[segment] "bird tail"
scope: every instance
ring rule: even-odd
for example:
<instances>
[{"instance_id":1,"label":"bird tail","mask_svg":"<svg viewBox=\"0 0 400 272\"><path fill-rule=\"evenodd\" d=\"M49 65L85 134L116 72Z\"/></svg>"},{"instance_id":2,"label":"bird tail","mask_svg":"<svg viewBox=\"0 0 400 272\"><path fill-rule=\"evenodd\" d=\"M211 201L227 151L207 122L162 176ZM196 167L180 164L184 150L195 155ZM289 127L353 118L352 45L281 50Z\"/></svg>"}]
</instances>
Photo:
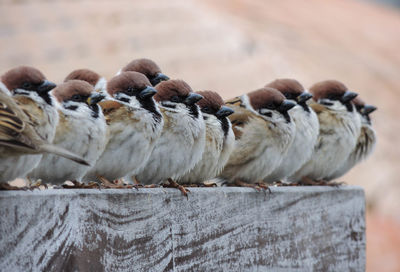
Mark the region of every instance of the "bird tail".
<instances>
[{"instance_id":1,"label":"bird tail","mask_svg":"<svg viewBox=\"0 0 400 272\"><path fill-rule=\"evenodd\" d=\"M90 166L91 166L90 163L85 160L80 156L77 155L63 148L55 146L56 145L47 144L45 144L40 146L41 151L48 153L50 153L69 159L83 165Z\"/></svg>"}]
</instances>

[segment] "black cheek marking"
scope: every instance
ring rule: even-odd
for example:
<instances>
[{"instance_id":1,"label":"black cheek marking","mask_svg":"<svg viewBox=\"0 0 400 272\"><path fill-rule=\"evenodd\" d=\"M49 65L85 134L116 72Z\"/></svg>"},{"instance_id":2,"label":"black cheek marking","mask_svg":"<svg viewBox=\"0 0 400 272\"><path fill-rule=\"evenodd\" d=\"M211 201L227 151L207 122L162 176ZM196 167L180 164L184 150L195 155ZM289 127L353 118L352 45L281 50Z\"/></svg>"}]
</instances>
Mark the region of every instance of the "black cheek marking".
<instances>
[{"instance_id":1,"label":"black cheek marking","mask_svg":"<svg viewBox=\"0 0 400 272\"><path fill-rule=\"evenodd\" d=\"M160 113L160 112L157 111L157 108L155 103L153 99L152 98L149 98L145 99L138 99L142 107L151 113L152 113L154 121L158 123L160 122L162 117Z\"/></svg>"},{"instance_id":2,"label":"black cheek marking","mask_svg":"<svg viewBox=\"0 0 400 272\"><path fill-rule=\"evenodd\" d=\"M226 137L229 131L229 122L227 117L221 117L223 118L219 118L219 119L221 123L221 127L224 133L225 138Z\"/></svg>"},{"instance_id":3,"label":"black cheek marking","mask_svg":"<svg viewBox=\"0 0 400 272\"><path fill-rule=\"evenodd\" d=\"M305 103L301 103L299 104L303 109L304 111L309 112L310 112L310 110L309 106Z\"/></svg>"},{"instance_id":4,"label":"black cheek marking","mask_svg":"<svg viewBox=\"0 0 400 272\"><path fill-rule=\"evenodd\" d=\"M100 107L96 104L88 108L92 109L91 110L91 116L96 119L97 118L99 117L99 113Z\"/></svg>"},{"instance_id":5,"label":"black cheek marking","mask_svg":"<svg viewBox=\"0 0 400 272\"><path fill-rule=\"evenodd\" d=\"M353 107L351 103L349 102L345 104L347 111L352 112L353 111Z\"/></svg>"},{"instance_id":6,"label":"black cheek marking","mask_svg":"<svg viewBox=\"0 0 400 272\"><path fill-rule=\"evenodd\" d=\"M199 116L199 109L197 105L195 103L194 105L188 106L190 115L195 119L197 119Z\"/></svg>"},{"instance_id":7,"label":"black cheek marking","mask_svg":"<svg viewBox=\"0 0 400 272\"><path fill-rule=\"evenodd\" d=\"M75 105L70 105L72 106L64 106L66 109L74 111L79 107Z\"/></svg>"},{"instance_id":8,"label":"black cheek marking","mask_svg":"<svg viewBox=\"0 0 400 272\"><path fill-rule=\"evenodd\" d=\"M38 93L40 97L42 97L47 104L51 106L53 105L52 102L51 98L49 93Z\"/></svg>"},{"instance_id":9,"label":"black cheek marking","mask_svg":"<svg viewBox=\"0 0 400 272\"><path fill-rule=\"evenodd\" d=\"M123 102L130 103L130 99L124 97L121 97L117 99Z\"/></svg>"}]
</instances>

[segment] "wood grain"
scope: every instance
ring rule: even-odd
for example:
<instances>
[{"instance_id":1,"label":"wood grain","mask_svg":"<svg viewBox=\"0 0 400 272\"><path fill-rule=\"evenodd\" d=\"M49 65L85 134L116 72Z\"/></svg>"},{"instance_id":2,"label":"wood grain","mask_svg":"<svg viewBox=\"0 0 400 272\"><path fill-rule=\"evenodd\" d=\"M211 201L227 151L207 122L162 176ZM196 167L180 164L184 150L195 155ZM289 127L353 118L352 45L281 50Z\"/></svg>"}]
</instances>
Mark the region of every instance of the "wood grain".
<instances>
[{"instance_id":1,"label":"wood grain","mask_svg":"<svg viewBox=\"0 0 400 272\"><path fill-rule=\"evenodd\" d=\"M180 195L179 191L171 189L109 190L84 190L0 191L0 271L200 271L316 271L365 271L365 247L364 192L360 187L346 186L341 188L307 187L272 188L272 195L245 188L193 188L188 200Z\"/></svg>"}]
</instances>

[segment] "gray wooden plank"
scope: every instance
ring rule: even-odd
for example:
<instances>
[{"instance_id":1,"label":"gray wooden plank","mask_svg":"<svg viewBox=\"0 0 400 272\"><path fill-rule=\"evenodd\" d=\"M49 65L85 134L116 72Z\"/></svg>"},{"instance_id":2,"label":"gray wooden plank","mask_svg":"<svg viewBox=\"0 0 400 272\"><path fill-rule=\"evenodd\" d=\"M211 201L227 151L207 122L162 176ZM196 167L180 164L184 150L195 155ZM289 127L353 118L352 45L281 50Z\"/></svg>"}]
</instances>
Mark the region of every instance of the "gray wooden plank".
<instances>
[{"instance_id":1,"label":"gray wooden plank","mask_svg":"<svg viewBox=\"0 0 400 272\"><path fill-rule=\"evenodd\" d=\"M188 200L180 195L180 191L169 189L111 190L82 190L0 191L0 271L58 271L62 270L83 271L309 271L365 271L365 202L363 189L355 186L344 186L339 188L325 187L274 187L271 194L259 192L246 188L192 188Z\"/></svg>"}]
</instances>

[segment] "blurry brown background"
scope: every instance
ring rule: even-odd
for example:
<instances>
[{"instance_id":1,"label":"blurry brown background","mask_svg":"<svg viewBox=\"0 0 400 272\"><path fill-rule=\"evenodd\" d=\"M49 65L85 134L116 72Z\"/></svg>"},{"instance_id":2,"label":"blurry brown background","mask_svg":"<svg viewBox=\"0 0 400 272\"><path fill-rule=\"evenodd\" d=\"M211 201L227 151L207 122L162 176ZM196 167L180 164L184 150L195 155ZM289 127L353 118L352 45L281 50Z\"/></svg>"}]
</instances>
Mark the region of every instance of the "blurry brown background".
<instances>
[{"instance_id":1,"label":"blurry brown background","mask_svg":"<svg viewBox=\"0 0 400 272\"><path fill-rule=\"evenodd\" d=\"M365 187L369 212L367 218L367 271L400 271L400 182L399 178L400 140L400 10L393 6L364 1L316 1L264 1L260 0L184 1L140 1L120 0L114 1L76 0L66 1L0 0L0 74L16 65L27 64L39 67L51 81L60 82L74 68L91 68L108 78L114 75L121 67L134 58L145 57L154 59L169 77L185 79L195 90L209 89L218 91L225 99L258 88L278 77L294 77L308 87L314 82L326 79L340 79L352 90L359 92L364 100L378 107L378 111L372 115L379 139L376 151L367 161L358 166L341 180Z\"/></svg>"}]
</instances>

